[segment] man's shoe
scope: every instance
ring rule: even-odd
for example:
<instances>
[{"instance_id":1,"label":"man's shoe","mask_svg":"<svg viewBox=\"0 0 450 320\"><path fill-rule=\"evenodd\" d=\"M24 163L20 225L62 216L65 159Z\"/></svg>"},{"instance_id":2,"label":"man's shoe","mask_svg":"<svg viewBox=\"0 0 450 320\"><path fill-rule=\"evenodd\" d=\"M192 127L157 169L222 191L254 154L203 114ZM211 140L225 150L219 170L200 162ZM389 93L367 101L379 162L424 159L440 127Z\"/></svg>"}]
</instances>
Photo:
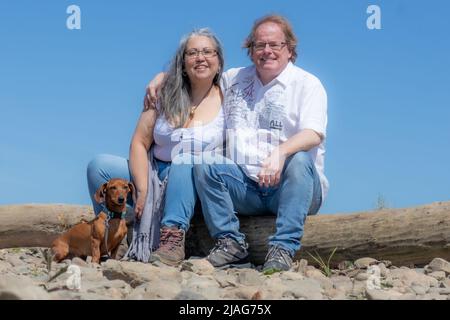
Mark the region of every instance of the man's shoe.
<instances>
[{"instance_id":1,"label":"man's shoe","mask_svg":"<svg viewBox=\"0 0 450 320\"><path fill-rule=\"evenodd\" d=\"M292 262L292 255L286 250L279 246L273 245L275 246L270 246L268 253L266 256L265 261L263 268L263 272L266 276L272 274L276 272L287 271L291 268Z\"/></svg>"},{"instance_id":2,"label":"man's shoe","mask_svg":"<svg viewBox=\"0 0 450 320\"><path fill-rule=\"evenodd\" d=\"M243 245L240 244L236 241L230 238L219 238L217 241L215 246L210 252L206 259L211 263L214 267L223 269L231 267L242 268L251 268L248 258L247 244Z\"/></svg>"},{"instance_id":3,"label":"man's shoe","mask_svg":"<svg viewBox=\"0 0 450 320\"><path fill-rule=\"evenodd\" d=\"M177 266L184 260L185 256L185 231L176 227L164 227L161 229L160 242L160 247L152 254L150 262L159 261L165 264L172 266Z\"/></svg>"}]
</instances>

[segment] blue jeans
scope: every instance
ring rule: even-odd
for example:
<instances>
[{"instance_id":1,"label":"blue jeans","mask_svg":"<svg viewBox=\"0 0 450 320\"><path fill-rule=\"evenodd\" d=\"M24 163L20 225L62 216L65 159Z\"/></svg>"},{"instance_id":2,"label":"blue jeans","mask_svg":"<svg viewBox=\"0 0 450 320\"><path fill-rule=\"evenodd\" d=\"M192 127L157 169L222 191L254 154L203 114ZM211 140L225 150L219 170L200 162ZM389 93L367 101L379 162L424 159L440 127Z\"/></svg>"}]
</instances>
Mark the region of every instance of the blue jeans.
<instances>
[{"instance_id":1,"label":"blue jeans","mask_svg":"<svg viewBox=\"0 0 450 320\"><path fill-rule=\"evenodd\" d=\"M166 191L165 206L163 216L162 225L171 226L177 226L186 230L189 228L190 221L194 213L194 209L197 198L197 194L194 187L193 168L193 164L178 164L156 160L158 167L158 176L162 181L168 176L168 181ZM131 181L133 181L129 168L129 161L124 158L112 155L102 154L97 156L88 164L87 171L87 177L89 193L93 204L95 215L101 213L101 206L94 200L94 194L99 187L113 178L122 178ZM132 197L128 197L127 202L128 206L134 206Z\"/></svg>"},{"instance_id":2,"label":"blue jeans","mask_svg":"<svg viewBox=\"0 0 450 320\"><path fill-rule=\"evenodd\" d=\"M293 254L300 249L304 226L307 215L317 214L321 204L321 187L319 177L312 160L307 152L299 152L287 158L283 170L280 183L274 187L260 187L257 183L246 176L240 167L230 160L216 155L213 164L204 164L194 165L194 176L195 184L202 207L205 222L213 238L230 237L243 245L246 236L239 231L239 221L236 213L244 215L251 215L272 214L277 216L275 234L269 238L269 245L279 245Z\"/></svg>"}]
</instances>

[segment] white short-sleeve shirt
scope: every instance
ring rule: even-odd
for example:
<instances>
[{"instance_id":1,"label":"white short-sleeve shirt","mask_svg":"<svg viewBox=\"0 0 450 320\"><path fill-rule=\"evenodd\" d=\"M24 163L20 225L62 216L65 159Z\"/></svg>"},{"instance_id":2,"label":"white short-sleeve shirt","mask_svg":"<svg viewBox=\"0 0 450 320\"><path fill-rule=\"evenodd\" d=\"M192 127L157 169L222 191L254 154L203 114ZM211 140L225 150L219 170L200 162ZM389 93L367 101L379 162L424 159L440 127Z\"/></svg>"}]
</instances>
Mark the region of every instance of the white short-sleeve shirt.
<instances>
[{"instance_id":1,"label":"white short-sleeve shirt","mask_svg":"<svg viewBox=\"0 0 450 320\"><path fill-rule=\"evenodd\" d=\"M326 197L329 185L324 172L324 161L327 120L327 97L326 92L319 79L313 75L294 65L290 62L278 77L264 86L258 78L255 66L243 68L233 68L224 73L222 79L222 89L224 93L224 109L227 132L227 155L237 163L249 177L256 181L263 161L268 157L273 148L304 129L311 129L322 135L324 139L320 145L308 151L312 158L320 178L322 190L322 200Z\"/></svg>"},{"instance_id":2,"label":"white short-sleeve shirt","mask_svg":"<svg viewBox=\"0 0 450 320\"><path fill-rule=\"evenodd\" d=\"M203 125L200 124L193 127L185 128L174 128L166 119L162 111L158 114L153 133L155 145L154 148L154 155L157 159L168 162L172 161L176 155L187 154L195 155L205 151L211 151L217 148L222 148L225 135L223 106L221 107L216 117L210 122Z\"/></svg>"}]
</instances>

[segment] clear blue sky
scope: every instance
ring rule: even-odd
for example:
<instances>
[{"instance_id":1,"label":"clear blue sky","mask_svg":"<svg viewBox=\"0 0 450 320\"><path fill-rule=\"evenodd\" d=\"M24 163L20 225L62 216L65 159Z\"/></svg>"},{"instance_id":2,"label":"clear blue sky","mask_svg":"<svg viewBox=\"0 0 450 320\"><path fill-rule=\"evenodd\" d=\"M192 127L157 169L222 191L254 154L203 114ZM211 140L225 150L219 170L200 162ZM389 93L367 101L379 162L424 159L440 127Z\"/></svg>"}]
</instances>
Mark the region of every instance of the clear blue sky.
<instances>
[{"instance_id":1,"label":"clear blue sky","mask_svg":"<svg viewBox=\"0 0 450 320\"><path fill-rule=\"evenodd\" d=\"M85 173L86 165L95 154L108 153L127 157L130 139L140 112L145 87L149 79L166 67L182 35L197 27L210 26L224 43L227 67L246 66L250 63L241 45L255 19L270 12L283 14L290 19L300 40L298 65L321 79L327 91L329 100L329 120L325 171L332 187L321 213L339 213L373 209L380 194L390 207L407 207L450 199L450 35L450 2L446 0L417 1L403 0L331 0L309 1L294 0L162 1L113 1L99 0L47 1L1 0L0 9L0 204L32 203L60 203L89 204ZM381 7L382 30L369 30L366 26L367 8L371 3ZM66 29L67 7L76 3L81 9L81 30Z\"/></svg>"}]
</instances>

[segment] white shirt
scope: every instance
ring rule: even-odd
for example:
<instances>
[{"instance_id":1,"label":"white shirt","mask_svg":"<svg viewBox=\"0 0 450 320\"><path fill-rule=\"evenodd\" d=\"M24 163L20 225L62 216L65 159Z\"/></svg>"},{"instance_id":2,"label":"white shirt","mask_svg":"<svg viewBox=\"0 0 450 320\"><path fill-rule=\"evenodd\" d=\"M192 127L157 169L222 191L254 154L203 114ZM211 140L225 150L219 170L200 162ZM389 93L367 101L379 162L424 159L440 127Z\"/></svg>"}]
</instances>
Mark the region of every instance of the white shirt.
<instances>
[{"instance_id":1,"label":"white shirt","mask_svg":"<svg viewBox=\"0 0 450 320\"><path fill-rule=\"evenodd\" d=\"M263 161L269 156L273 148L304 129L311 129L325 137L320 145L308 151L312 158L320 178L322 190L322 201L326 197L329 185L324 173L324 165L325 143L327 120L327 95L319 79L313 75L294 65L290 62L278 77L264 86L258 78L255 66L243 68L233 68L224 73L222 79L222 89L224 93L224 108L227 131L227 155L241 167L248 177L256 181Z\"/></svg>"},{"instance_id":2,"label":"white shirt","mask_svg":"<svg viewBox=\"0 0 450 320\"><path fill-rule=\"evenodd\" d=\"M154 150L154 156L160 160L170 162L179 154L198 154L204 151L210 151L222 146L224 139L224 116L223 107L221 107L217 116L210 122L204 125L199 125L187 128L174 128L166 119L164 114L160 113L156 121L153 134L155 143Z\"/></svg>"}]
</instances>

